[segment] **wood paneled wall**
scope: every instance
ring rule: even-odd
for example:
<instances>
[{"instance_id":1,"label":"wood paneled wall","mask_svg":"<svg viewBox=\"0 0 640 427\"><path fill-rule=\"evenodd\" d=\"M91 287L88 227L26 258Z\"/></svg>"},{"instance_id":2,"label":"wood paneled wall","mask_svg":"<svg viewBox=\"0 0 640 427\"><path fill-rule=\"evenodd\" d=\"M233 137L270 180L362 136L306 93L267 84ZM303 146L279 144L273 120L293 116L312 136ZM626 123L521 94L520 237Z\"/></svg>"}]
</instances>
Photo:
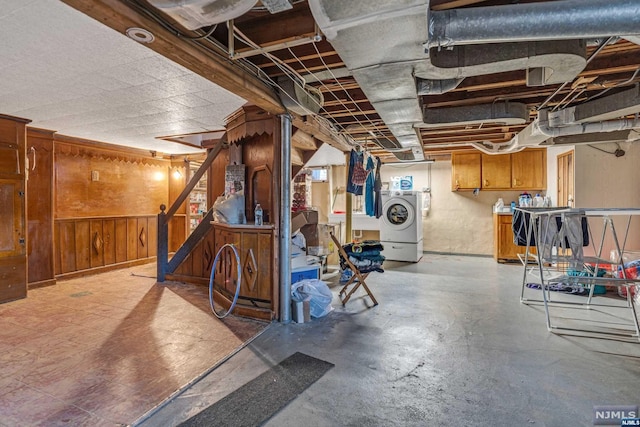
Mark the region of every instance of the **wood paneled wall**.
<instances>
[{"instance_id":1,"label":"wood paneled wall","mask_svg":"<svg viewBox=\"0 0 640 427\"><path fill-rule=\"evenodd\" d=\"M169 205L169 161L135 154L130 154L126 151L119 152L112 148L111 150L62 141L55 141L55 210L56 218L64 218L131 215L133 213L140 215L157 214L161 204Z\"/></svg>"},{"instance_id":2,"label":"wood paneled wall","mask_svg":"<svg viewBox=\"0 0 640 427\"><path fill-rule=\"evenodd\" d=\"M55 239L56 245L55 274L58 276L98 269L105 267L115 267L129 265L155 257L157 248L157 215L147 216L107 217L64 219L55 221Z\"/></svg>"}]
</instances>

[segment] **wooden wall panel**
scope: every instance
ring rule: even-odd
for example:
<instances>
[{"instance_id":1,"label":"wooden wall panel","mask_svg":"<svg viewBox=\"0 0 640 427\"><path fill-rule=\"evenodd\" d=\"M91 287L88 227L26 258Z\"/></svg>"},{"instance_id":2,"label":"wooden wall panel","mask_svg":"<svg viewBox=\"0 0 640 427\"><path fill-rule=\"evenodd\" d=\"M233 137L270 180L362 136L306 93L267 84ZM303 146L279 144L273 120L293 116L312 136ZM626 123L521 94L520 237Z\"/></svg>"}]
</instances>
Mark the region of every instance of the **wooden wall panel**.
<instances>
[{"instance_id":1,"label":"wooden wall panel","mask_svg":"<svg viewBox=\"0 0 640 427\"><path fill-rule=\"evenodd\" d=\"M249 142L243 144L243 161L246 166L246 187L245 196L247 221L251 223L254 219L254 208L256 203L260 203L263 209L263 215L272 221L273 211L274 204L272 204L273 196L270 190L271 180L267 181L268 177L272 177L274 153L273 135L265 134L252 137Z\"/></svg>"},{"instance_id":2,"label":"wooden wall panel","mask_svg":"<svg viewBox=\"0 0 640 427\"><path fill-rule=\"evenodd\" d=\"M168 247L170 252L174 252L178 250L182 244L186 239L186 215L175 215L169 222L168 228L169 236L169 243Z\"/></svg>"},{"instance_id":3,"label":"wooden wall panel","mask_svg":"<svg viewBox=\"0 0 640 427\"><path fill-rule=\"evenodd\" d=\"M74 222L65 222L59 222L57 229L58 233L58 253L60 257L60 270L55 272L58 274L66 273L76 271L75 229Z\"/></svg>"},{"instance_id":4,"label":"wooden wall panel","mask_svg":"<svg viewBox=\"0 0 640 427\"><path fill-rule=\"evenodd\" d=\"M147 218L147 240L148 256L153 257L157 256L157 237L158 231L157 216L152 216Z\"/></svg>"},{"instance_id":5,"label":"wooden wall panel","mask_svg":"<svg viewBox=\"0 0 640 427\"><path fill-rule=\"evenodd\" d=\"M86 220L83 220L75 222L75 241L76 263L76 270L82 270L87 269L91 267L90 256L90 221Z\"/></svg>"},{"instance_id":6,"label":"wooden wall panel","mask_svg":"<svg viewBox=\"0 0 640 427\"><path fill-rule=\"evenodd\" d=\"M59 259L56 269L56 275L66 275L70 273L113 267L119 264L129 265L141 260L146 260L153 256L148 248L149 243L155 244L157 240L157 231L149 226L155 227L156 219L153 215L140 217L116 218L93 218L70 220L60 220L55 222L55 234L56 238L55 249Z\"/></svg>"},{"instance_id":7,"label":"wooden wall panel","mask_svg":"<svg viewBox=\"0 0 640 427\"><path fill-rule=\"evenodd\" d=\"M55 150L55 204L56 218L68 218L110 216L127 216L132 214L143 215L158 214L160 204L168 204L168 189L169 183L168 176L170 161L160 159L138 159L134 156L120 156L116 150L95 150L85 147L77 147L71 144L56 141Z\"/></svg>"},{"instance_id":8,"label":"wooden wall panel","mask_svg":"<svg viewBox=\"0 0 640 427\"><path fill-rule=\"evenodd\" d=\"M90 223L90 266L93 268L105 265L104 264L104 241L103 222L100 218L96 220L91 220Z\"/></svg>"},{"instance_id":9,"label":"wooden wall panel","mask_svg":"<svg viewBox=\"0 0 640 427\"><path fill-rule=\"evenodd\" d=\"M126 239L127 253L127 260L133 260L137 259L138 240L137 235L138 228L137 225L137 218L127 218L127 235Z\"/></svg>"},{"instance_id":10,"label":"wooden wall panel","mask_svg":"<svg viewBox=\"0 0 640 427\"><path fill-rule=\"evenodd\" d=\"M257 298L268 301L272 299L272 290L270 286L266 286L266 284L272 283L272 275L273 273L275 256L273 252L273 237L271 233L260 233L258 236L256 258L262 261L258 265L258 279L262 286L258 286L257 293Z\"/></svg>"},{"instance_id":11,"label":"wooden wall panel","mask_svg":"<svg viewBox=\"0 0 640 427\"><path fill-rule=\"evenodd\" d=\"M138 217L137 220L137 234L136 232L137 240L137 258L139 259L148 257L148 225L146 217Z\"/></svg>"},{"instance_id":12,"label":"wooden wall panel","mask_svg":"<svg viewBox=\"0 0 640 427\"><path fill-rule=\"evenodd\" d=\"M191 271L191 275L198 277L203 277L202 257L203 253L203 246L201 241L194 249L191 254L192 262Z\"/></svg>"},{"instance_id":13,"label":"wooden wall panel","mask_svg":"<svg viewBox=\"0 0 640 427\"><path fill-rule=\"evenodd\" d=\"M116 262L118 263L127 261L127 218L120 218L115 220L115 244Z\"/></svg>"},{"instance_id":14,"label":"wooden wall panel","mask_svg":"<svg viewBox=\"0 0 640 427\"><path fill-rule=\"evenodd\" d=\"M116 261L115 228L115 220L111 219L107 219L103 221L103 242L104 264L109 265L114 264Z\"/></svg>"}]
</instances>

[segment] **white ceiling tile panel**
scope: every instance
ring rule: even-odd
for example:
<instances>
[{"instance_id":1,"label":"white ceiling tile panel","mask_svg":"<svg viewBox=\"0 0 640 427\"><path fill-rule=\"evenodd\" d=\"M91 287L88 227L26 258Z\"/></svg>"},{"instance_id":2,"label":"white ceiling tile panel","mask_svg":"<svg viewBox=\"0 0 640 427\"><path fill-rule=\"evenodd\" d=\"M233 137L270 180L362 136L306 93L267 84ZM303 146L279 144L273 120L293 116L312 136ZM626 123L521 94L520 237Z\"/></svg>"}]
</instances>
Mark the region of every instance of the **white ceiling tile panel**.
<instances>
[{"instance_id":1,"label":"white ceiling tile panel","mask_svg":"<svg viewBox=\"0 0 640 427\"><path fill-rule=\"evenodd\" d=\"M67 135L171 153L194 152L188 146L158 140L154 137L219 129L225 118L243 104L244 100L159 55L144 45L139 44L91 19L61 2L53 0L0 0L0 113L13 114L33 120L31 126L51 129Z\"/></svg>"},{"instance_id":2,"label":"white ceiling tile panel","mask_svg":"<svg viewBox=\"0 0 640 427\"><path fill-rule=\"evenodd\" d=\"M197 107L203 107L211 104L210 102L199 97L194 94L189 93L189 94L180 95L170 98L170 100L183 106L192 108Z\"/></svg>"}]
</instances>

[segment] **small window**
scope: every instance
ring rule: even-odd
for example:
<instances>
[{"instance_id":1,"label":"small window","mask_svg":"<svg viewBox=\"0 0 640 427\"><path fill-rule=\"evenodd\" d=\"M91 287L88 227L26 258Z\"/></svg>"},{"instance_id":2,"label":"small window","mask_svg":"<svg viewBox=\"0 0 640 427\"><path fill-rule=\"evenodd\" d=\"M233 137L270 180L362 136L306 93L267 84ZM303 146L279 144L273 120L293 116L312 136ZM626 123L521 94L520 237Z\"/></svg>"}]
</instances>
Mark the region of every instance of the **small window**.
<instances>
[{"instance_id":1,"label":"small window","mask_svg":"<svg viewBox=\"0 0 640 427\"><path fill-rule=\"evenodd\" d=\"M312 169L311 172L312 182L327 182L328 178L328 170L324 168L320 169Z\"/></svg>"}]
</instances>

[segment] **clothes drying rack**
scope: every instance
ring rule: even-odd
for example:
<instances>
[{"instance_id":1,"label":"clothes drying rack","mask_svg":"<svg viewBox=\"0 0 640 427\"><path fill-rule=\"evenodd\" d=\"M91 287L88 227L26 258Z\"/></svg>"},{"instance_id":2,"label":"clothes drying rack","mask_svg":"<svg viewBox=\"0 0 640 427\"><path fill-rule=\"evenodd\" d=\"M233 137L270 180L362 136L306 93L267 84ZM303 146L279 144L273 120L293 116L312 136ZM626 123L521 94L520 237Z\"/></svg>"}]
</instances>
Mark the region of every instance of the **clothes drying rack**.
<instances>
[{"instance_id":1,"label":"clothes drying rack","mask_svg":"<svg viewBox=\"0 0 640 427\"><path fill-rule=\"evenodd\" d=\"M617 209L613 208L589 209L561 208L515 208L523 220L526 237L525 254L520 257L524 268L520 298L521 303L528 304L543 303L548 331L569 331L584 332L601 336L625 336L640 339L640 330L638 316L638 306L640 302L640 277L636 274L629 274L625 267L624 256L632 218L640 215L640 209ZM552 323L549 307L558 307L592 309L594 315L586 319L571 319L564 316L563 320L570 320L578 326L566 326ZM568 295L552 297L551 284L564 284L588 290L587 298ZM602 301L594 302L596 286L612 287L620 294L626 295L626 305L622 300L603 296ZM629 329L628 318L622 326L611 309L624 309L630 316L633 329ZM540 288L542 299L525 297L525 292L532 283ZM605 240L611 241L615 249L615 257L605 258L603 254ZM597 220L602 222L602 231L596 240L592 230ZM614 220L618 216L618 222L625 222L624 231L619 235ZM593 255L584 256L583 246L590 246ZM604 315L596 321L596 314Z\"/></svg>"}]
</instances>

